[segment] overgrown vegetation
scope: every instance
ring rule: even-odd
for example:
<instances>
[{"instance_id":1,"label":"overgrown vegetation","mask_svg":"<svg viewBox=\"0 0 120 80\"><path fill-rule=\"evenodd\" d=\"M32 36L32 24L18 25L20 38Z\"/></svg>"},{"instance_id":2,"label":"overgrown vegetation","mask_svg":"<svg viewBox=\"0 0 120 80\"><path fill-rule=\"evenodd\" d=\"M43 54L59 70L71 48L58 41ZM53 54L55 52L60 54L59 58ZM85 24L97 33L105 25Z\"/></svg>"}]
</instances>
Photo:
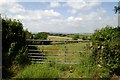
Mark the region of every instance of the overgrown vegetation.
<instances>
[{"instance_id":1,"label":"overgrown vegetation","mask_svg":"<svg viewBox=\"0 0 120 80\"><path fill-rule=\"evenodd\" d=\"M7 77L8 79L10 75L11 78L11 74L14 72L11 70L11 68L13 65L25 64L26 61L26 64L28 60L27 59L27 53L26 38L27 38L26 35L27 32L23 30L23 26L21 22L18 20L13 19L15 20L13 20L5 18L3 19L2 20L2 64L3 62L2 66L2 70L3 72L2 77L5 78Z\"/></svg>"},{"instance_id":2,"label":"overgrown vegetation","mask_svg":"<svg viewBox=\"0 0 120 80\"><path fill-rule=\"evenodd\" d=\"M53 62L49 63L41 64L33 64L26 67L17 74L15 78L54 78L52 79L59 78L109 78L109 69L108 69L104 67L102 67L102 68L92 63L91 60L88 60L84 58L81 62L80 64L57 64Z\"/></svg>"},{"instance_id":3,"label":"overgrown vegetation","mask_svg":"<svg viewBox=\"0 0 120 80\"><path fill-rule=\"evenodd\" d=\"M16 78L108 78L109 76L109 69L108 69L105 67L100 67L96 64L95 64L93 59L92 58L92 53L90 53L87 49L86 44L88 43L67 43L66 45L67 49L66 58L64 57L64 51L60 52L59 51L59 50L63 50L65 45L65 44L48 45L45 45L44 48L45 51L43 52L47 55L55 55L59 54L62 56L58 56L60 58L54 57L55 58L46 57L46 60L42 61L47 63L39 64L34 64L30 65L22 70L22 71L17 74ZM78 64L63 64L61 63L65 61L65 59L67 60L66 61L70 63L69 61L78 61ZM55 52L57 53L50 51L52 52L46 50L58 50L58 52ZM60 63L62 64L55 63L58 61L62 62ZM41 46L40 46L37 48L41 50ZM79 52L80 51L84 51L85 49L85 52ZM78 52L74 52L77 51L78 51ZM79 46L80 45L82 46ZM48 74L50 75L47 75Z\"/></svg>"},{"instance_id":4,"label":"overgrown vegetation","mask_svg":"<svg viewBox=\"0 0 120 80\"><path fill-rule=\"evenodd\" d=\"M56 33L38 32L37 34L33 34L27 30L24 30L22 24L19 20L13 19L4 18L0 20L1 21L2 20L2 27L0 25L0 30L2 29L2 78L52 78L102 78L108 78L114 75L120 76L120 27L114 27L106 26L106 27L99 30L96 30L94 34L91 37L91 34L68 34ZM42 50L43 48L44 46L44 51L45 57L47 57L46 55L51 55L51 54L55 55L59 54L63 56L57 59L53 58L44 58L47 59L45 61L50 63L38 64L28 64L30 63L27 57L28 57L27 53L27 46L26 39L36 39L45 40L48 38L48 40L53 39L47 37L50 36L48 35L53 36L53 38L57 38L52 40L79 40L77 39L86 40L91 40L92 42L92 53L89 49L91 48L85 43L73 42L68 42L64 45L65 42L55 42L47 41L45 42L41 41L37 43L38 42L31 42L31 44L41 44L45 45L41 47L28 47L31 49L37 49ZM72 62L70 61L75 60L80 64L57 64L56 61L66 62L68 61ZM114 7L115 13L120 13L120 5ZM55 52L51 51L54 50L59 50ZM41 51L37 51L38 53L43 52ZM64 52L66 52L66 55L64 55Z\"/></svg>"},{"instance_id":5,"label":"overgrown vegetation","mask_svg":"<svg viewBox=\"0 0 120 80\"><path fill-rule=\"evenodd\" d=\"M93 47L93 55L96 62L97 60L97 64L100 64L101 66L105 66L110 69L110 71L111 75L116 74L116 75L120 75L120 27L115 27L115 28L107 26L108 27L103 28L100 30L96 30L92 37Z\"/></svg>"},{"instance_id":6,"label":"overgrown vegetation","mask_svg":"<svg viewBox=\"0 0 120 80\"><path fill-rule=\"evenodd\" d=\"M65 35L59 34L62 36L67 36L71 37L75 40L80 39L87 40L91 40L92 42L92 53L90 52L88 44L84 43L74 42L68 42L64 45L65 42L57 43L56 41L56 43L49 41L36 43L36 42L30 44L44 44L44 46L39 47L31 47L40 50L44 47L44 54L49 54L47 55L55 54L53 55L60 54L64 56L64 54L65 50L68 55L66 55L66 60L70 61L71 60L78 60L80 64L57 64L56 65L55 60L59 60L62 62L66 61L64 57L55 59L46 58L51 63L41 64L33 64L27 65L25 68L24 66L29 63L29 61L27 57L27 46L26 39L37 39L46 40L49 34L50 33L43 32L39 33L34 36L28 30L24 30L23 27L22 23L18 20L13 20L5 18L3 19L2 20L2 32L3 30L2 39L2 63L2 67L3 75L2 73L3 78L10 78L14 76L16 77L14 78L107 78L115 74L119 76L120 74L120 56L120 27L115 27L115 28L108 26L99 30L96 30L94 34L92 36L90 35L81 35L75 34L69 35ZM51 51L54 50L58 50L58 52L53 52ZM23 65L24 65L22 69L18 69ZM12 75L17 72L17 75ZM63 52L59 52L60 50ZM77 52L74 51L76 50ZM81 51L86 51L84 52Z\"/></svg>"}]
</instances>

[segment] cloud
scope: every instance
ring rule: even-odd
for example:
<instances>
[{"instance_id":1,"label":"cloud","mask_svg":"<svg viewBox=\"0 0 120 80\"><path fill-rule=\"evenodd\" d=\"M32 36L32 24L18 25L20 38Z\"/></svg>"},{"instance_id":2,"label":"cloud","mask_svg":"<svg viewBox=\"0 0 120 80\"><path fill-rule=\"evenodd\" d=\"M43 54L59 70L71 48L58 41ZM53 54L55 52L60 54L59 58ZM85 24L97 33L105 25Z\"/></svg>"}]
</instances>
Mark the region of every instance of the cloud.
<instances>
[{"instance_id":1,"label":"cloud","mask_svg":"<svg viewBox=\"0 0 120 80\"><path fill-rule=\"evenodd\" d=\"M3 1L3 0L0 2L0 10L2 14L8 13L12 13L13 14L25 12L25 11L24 7L19 4L15 2L10 2L6 0Z\"/></svg>"},{"instance_id":2,"label":"cloud","mask_svg":"<svg viewBox=\"0 0 120 80\"><path fill-rule=\"evenodd\" d=\"M73 0L68 0L67 5L74 9L81 9L85 7L86 6L86 2L83 0L77 0L73 2Z\"/></svg>"},{"instance_id":3,"label":"cloud","mask_svg":"<svg viewBox=\"0 0 120 80\"><path fill-rule=\"evenodd\" d=\"M40 20L32 21L28 22L28 20L24 21L25 22L25 26L33 32L45 31L50 32L57 32L72 33L79 33L77 32L83 33L94 32L94 30L99 29L106 26L106 25L117 26L117 16L115 15L111 17L109 16L107 16L107 14L105 10L101 8L100 8L95 11L88 14L89 15L84 14L80 14L80 15L76 17L74 16L70 16L66 18L65 17L61 18L52 18L48 21L44 20ZM34 26L36 27L34 28L33 29L33 24L36 24Z\"/></svg>"},{"instance_id":4,"label":"cloud","mask_svg":"<svg viewBox=\"0 0 120 80\"><path fill-rule=\"evenodd\" d=\"M97 10L93 11L92 12L85 15L85 14L80 13L79 16L80 16L85 20L93 20L91 21L97 20L101 20L101 19L106 17L107 15L107 11L106 10L102 8L98 8Z\"/></svg>"},{"instance_id":5,"label":"cloud","mask_svg":"<svg viewBox=\"0 0 120 80\"><path fill-rule=\"evenodd\" d=\"M52 10L25 10L25 12L24 13L20 13L15 15L16 14L12 15L11 13L10 17L18 19L27 20L47 20L57 18L63 17L62 16L60 13L56 12L55 11L51 9Z\"/></svg>"},{"instance_id":6,"label":"cloud","mask_svg":"<svg viewBox=\"0 0 120 80\"><path fill-rule=\"evenodd\" d=\"M61 14L61 13L56 11L52 9L46 10L48 9L41 10L43 9L39 9L33 10L29 9L29 10L27 9L23 6L18 3L15 2L10 4L11 3L5 2L4 3L0 3L0 12L2 12L2 10L5 14L7 11L7 16L11 18L13 18L20 19L22 22L24 26L24 28L28 28L31 32L41 32L45 31L50 32L56 32L73 33L79 33L77 32L83 33L94 32L95 29L101 28L107 25L116 26L117 26L118 22L117 20L118 20L116 15L110 16L108 15L106 10L103 8L97 8L97 10L92 11L86 14L76 12L74 12L79 14L77 15L69 15L66 17L67 14ZM99 5L96 3L88 3L90 4L89 5L93 7ZM71 10L81 9L84 8L77 7L73 7L75 8ZM83 1L83 5L84 5L87 4L86 2L84 3ZM88 6L83 6L86 7ZM4 9L5 11L3 11ZM76 4L77 6L77 3Z\"/></svg>"},{"instance_id":7,"label":"cloud","mask_svg":"<svg viewBox=\"0 0 120 80\"><path fill-rule=\"evenodd\" d=\"M95 7L100 5L101 4L100 0L92 0L84 2L86 1L84 0L78 0L72 1L74 0L68 0L66 4L72 9L67 12L70 12L74 14L78 12L76 11L83 10L81 9L85 10L89 10Z\"/></svg>"},{"instance_id":8,"label":"cloud","mask_svg":"<svg viewBox=\"0 0 120 80\"><path fill-rule=\"evenodd\" d=\"M51 2L50 5L51 8L57 8L61 6L59 2Z\"/></svg>"},{"instance_id":9,"label":"cloud","mask_svg":"<svg viewBox=\"0 0 120 80\"><path fill-rule=\"evenodd\" d=\"M76 21L79 21L84 20L80 17L75 17L71 16L67 18L67 21L74 21L72 22Z\"/></svg>"}]
</instances>

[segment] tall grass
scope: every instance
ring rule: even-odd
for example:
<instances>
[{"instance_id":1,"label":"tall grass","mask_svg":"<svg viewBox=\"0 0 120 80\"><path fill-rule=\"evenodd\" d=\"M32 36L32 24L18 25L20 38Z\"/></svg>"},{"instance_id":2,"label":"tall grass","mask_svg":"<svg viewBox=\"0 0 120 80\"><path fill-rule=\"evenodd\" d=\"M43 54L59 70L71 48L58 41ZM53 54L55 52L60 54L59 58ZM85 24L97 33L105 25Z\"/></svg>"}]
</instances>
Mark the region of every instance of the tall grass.
<instances>
[{"instance_id":1,"label":"tall grass","mask_svg":"<svg viewBox=\"0 0 120 80\"><path fill-rule=\"evenodd\" d=\"M19 73L17 74L16 78L59 78L60 77L60 73L56 68L52 67L51 67L47 64L33 64L31 65L30 65L25 68Z\"/></svg>"},{"instance_id":2,"label":"tall grass","mask_svg":"<svg viewBox=\"0 0 120 80\"><path fill-rule=\"evenodd\" d=\"M57 64L53 62L54 63L50 62L52 63L38 64L33 64L26 67L20 72L17 74L16 78L108 78L109 76L109 71L108 69L104 67L100 67L97 65L89 63L85 62L87 63L76 64L72 65L74 64L70 65L72 64Z\"/></svg>"},{"instance_id":3,"label":"tall grass","mask_svg":"<svg viewBox=\"0 0 120 80\"><path fill-rule=\"evenodd\" d=\"M67 54L71 54L74 53L73 57L68 55L66 56L67 60L78 60L79 64L58 64L55 62L59 59L50 59L49 57L46 59L51 61L48 63L47 62L43 64L33 64L26 67L20 72L16 75L16 78L108 78L109 76L109 69L108 69L105 67L104 66L100 67L96 64L92 58L92 54L89 49L88 51L86 48L86 43L68 43L70 44L66 44L66 45L69 49ZM60 44L58 45L48 45L44 46L44 49L47 50L61 50L63 49L65 45L64 44ZM64 52L55 52L57 53L53 52L48 52L50 51L44 53L47 54L59 54L64 55ZM76 50L83 51L85 52L75 52L73 51ZM61 61L64 61L64 57L60 57ZM69 53L71 49L71 51L72 51L74 52ZM37 47L40 49L41 49L41 47ZM60 47L57 47L58 46Z\"/></svg>"}]
</instances>

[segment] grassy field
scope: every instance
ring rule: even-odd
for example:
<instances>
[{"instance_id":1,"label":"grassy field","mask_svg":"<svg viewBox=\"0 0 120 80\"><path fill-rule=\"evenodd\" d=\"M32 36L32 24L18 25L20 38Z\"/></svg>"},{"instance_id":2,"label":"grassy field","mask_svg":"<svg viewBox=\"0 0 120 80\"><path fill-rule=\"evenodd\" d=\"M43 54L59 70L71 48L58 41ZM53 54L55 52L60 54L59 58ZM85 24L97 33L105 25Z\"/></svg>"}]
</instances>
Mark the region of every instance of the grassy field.
<instances>
[{"instance_id":1,"label":"grassy field","mask_svg":"<svg viewBox=\"0 0 120 80\"><path fill-rule=\"evenodd\" d=\"M50 45L38 46L37 48L40 50L44 49L44 54L48 55L50 56L46 56L47 58L46 62L47 61L52 61L57 62L55 61L62 62L66 62L64 61L69 62L80 62L82 58L82 56L86 56L90 55L90 50L87 50L86 44L87 45L90 43L80 42L78 43L68 43L66 44L62 43L64 44L60 43L53 43Z\"/></svg>"},{"instance_id":2,"label":"grassy field","mask_svg":"<svg viewBox=\"0 0 120 80\"><path fill-rule=\"evenodd\" d=\"M37 47L40 51L44 46L44 53L47 55L57 55L57 56L53 58L46 56L48 58L44 61L46 61L50 63L36 64L32 64L26 67L22 70L16 75L16 78L105 78L109 77L109 71L108 69L104 67L100 67L94 63L94 61L91 57L91 52L88 48L88 43L82 42L78 42L80 43L75 43L61 44L53 43L50 45L44 45L43 47L39 46ZM59 62L64 62L65 60L69 62L76 61L79 63L77 64L60 64L54 62L61 61ZM67 49L67 51L65 54L65 45ZM54 53L53 51L54 49ZM64 55L66 54L66 56ZM60 58L57 58L58 57Z\"/></svg>"}]
</instances>

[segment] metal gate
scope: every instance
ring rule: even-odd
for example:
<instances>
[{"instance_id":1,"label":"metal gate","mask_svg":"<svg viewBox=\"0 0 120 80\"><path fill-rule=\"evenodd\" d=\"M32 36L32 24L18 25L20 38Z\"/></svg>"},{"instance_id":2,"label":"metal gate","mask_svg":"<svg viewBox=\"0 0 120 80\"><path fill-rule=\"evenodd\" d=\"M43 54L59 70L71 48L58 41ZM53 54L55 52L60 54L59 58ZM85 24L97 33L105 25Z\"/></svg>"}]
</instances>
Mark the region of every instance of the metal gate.
<instances>
[{"instance_id":1,"label":"metal gate","mask_svg":"<svg viewBox=\"0 0 120 80\"><path fill-rule=\"evenodd\" d=\"M40 40L34 39L36 40L29 39L27 40L28 46L28 56L29 60L33 63L48 63L50 62L54 63L67 64L79 64L80 60L80 56L85 56L83 55L89 53L90 49L89 51L90 41L88 40L55 40L57 41L53 40Z\"/></svg>"}]
</instances>

